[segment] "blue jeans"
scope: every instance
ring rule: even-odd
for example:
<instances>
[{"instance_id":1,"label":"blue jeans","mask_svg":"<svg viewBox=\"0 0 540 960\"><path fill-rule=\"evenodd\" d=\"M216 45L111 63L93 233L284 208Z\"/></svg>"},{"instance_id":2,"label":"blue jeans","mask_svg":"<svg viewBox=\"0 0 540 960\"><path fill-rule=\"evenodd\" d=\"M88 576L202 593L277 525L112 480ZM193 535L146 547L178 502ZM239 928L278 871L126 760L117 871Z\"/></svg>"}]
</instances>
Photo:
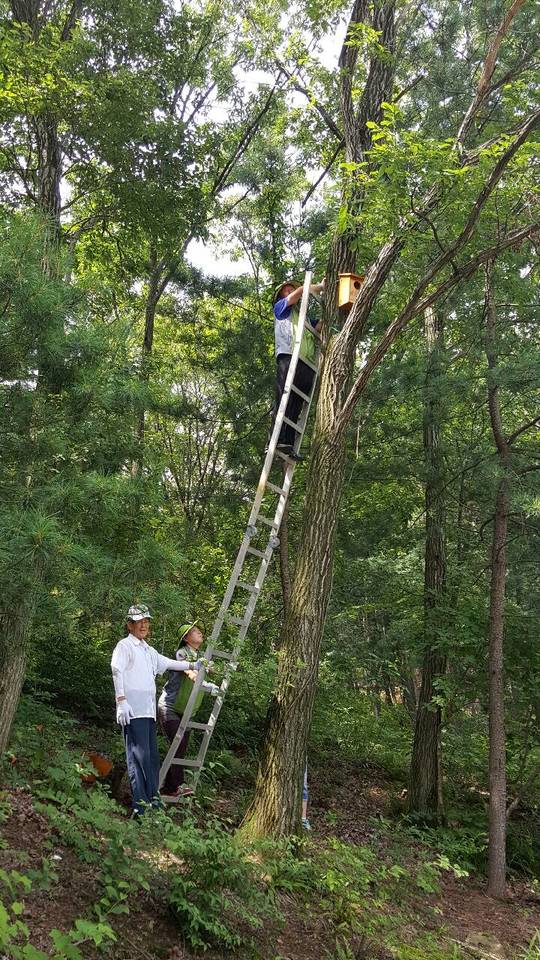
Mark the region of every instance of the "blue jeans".
<instances>
[{"instance_id":1,"label":"blue jeans","mask_svg":"<svg viewBox=\"0 0 540 960\"><path fill-rule=\"evenodd\" d=\"M159 792L159 777L160 761L157 742L156 721L151 718L134 718L124 728L124 734L128 772L132 795L132 807L135 813L139 814L143 813L147 805L160 805Z\"/></svg>"},{"instance_id":2,"label":"blue jeans","mask_svg":"<svg viewBox=\"0 0 540 960\"><path fill-rule=\"evenodd\" d=\"M275 401L273 413L272 430L279 408L291 360L291 354L278 354L276 362L277 368ZM310 396L315 377L314 371L299 359L294 379L294 385L303 392ZM286 410L286 416L294 422L298 422L304 403L303 399L291 391ZM293 446L297 435L293 427L283 423L280 433L278 443Z\"/></svg>"}]
</instances>

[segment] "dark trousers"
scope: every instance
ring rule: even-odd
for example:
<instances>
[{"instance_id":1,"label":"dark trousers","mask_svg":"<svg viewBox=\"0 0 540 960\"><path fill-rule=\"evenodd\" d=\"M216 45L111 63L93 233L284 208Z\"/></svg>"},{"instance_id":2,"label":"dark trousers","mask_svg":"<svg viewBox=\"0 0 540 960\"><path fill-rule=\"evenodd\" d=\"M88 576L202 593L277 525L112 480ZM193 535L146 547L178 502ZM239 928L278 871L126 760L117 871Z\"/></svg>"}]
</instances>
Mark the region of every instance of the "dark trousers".
<instances>
[{"instance_id":1,"label":"dark trousers","mask_svg":"<svg viewBox=\"0 0 540 960\"><path fill-rule=\"evenodd\" d=\"M291 360L291 354L279 354L276 359L276 393L272 424L274 424L281 400ZM315 376L315 372L299 359L294 380L294 385L307 395L311 394ZM296 424L300 416L304 402L297 394L291 391L286 410L286 416ZM283 424L278 441L280 444L293 445L297 436L295 430L287 424Z\"/></svg>"},{"instance_id":2,"label":"dark trousers","mask_svg":"<svg viewBox=\"0 0 540 960\"><path fill-rule=\"evenodd\" d=\"M124 734L128 772L132 795L132 807L135 813L140 814L144 812L146 805L159 803L159 772L160 764L157 739L156 721L151 718L134 718L124 728Z\"/></svg>"},{"instance_id":3,"label":"dark trousers","mask_svg":"<svg viewBox=\"0 0 540 960\"><path fill-rule=\"evenodd\" d=\"M161 729L170 744L173 740L180 725L181 721L181 717L172 710L167 710L159 705L158 712ZM170 767L162 787L163 792L167 794L173 794L184 783L184 767L173 763ZM183 759L187 751L190 735L190 731L186 731L185 735L180 742L175 755L176 759Z\"/></svg>"}]
</instances>

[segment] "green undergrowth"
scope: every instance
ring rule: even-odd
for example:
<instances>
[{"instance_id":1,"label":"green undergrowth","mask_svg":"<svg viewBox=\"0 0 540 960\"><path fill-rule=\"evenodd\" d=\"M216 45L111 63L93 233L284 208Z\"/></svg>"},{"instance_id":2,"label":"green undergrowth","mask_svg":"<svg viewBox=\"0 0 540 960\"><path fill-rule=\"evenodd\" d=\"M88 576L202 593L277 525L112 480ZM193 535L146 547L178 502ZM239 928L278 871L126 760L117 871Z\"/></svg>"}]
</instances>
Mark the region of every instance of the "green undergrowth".
<instances>
[{"instance_id":1,"label":"green undergrowth","mask_svg":"<svg viewBox=\"0 0 540 960\"><path fill-rule=\"evenodd\" d=\"M322 960L373 960L390 957L402 960L457 960L461 955L444 930L436 897L448 875L460 882L481 867L485 853L484 826L471 821L456 828L425 829L405 818L373 820L370 843L351 844L329 835L322 841L309 837L277 843L270 840L243 846L235 838L232 822L213 818L209 798L222 781L234 778L235 758L222 749L209 776L206 798L194 804L191 812L150 810L140 822L132 821L99 783L89 788L80 778L89 770L83 751L106 734L83 727L46 706L26 701L20 711L17 728L2 771L5 788L0 795L0 829L16 811L21 798L29 798L43 825L42 849L14 853L15 869L0 870L0 951L11 960L81 960L89 955L119 956L123 925L137 922L136 913L148 905L155 919L155 958L167 957L167 947L159 944L159 917L175 926L180 940L193 954L213 950L213 956L238 956L251 960L278 960L271 947L292 913L307 925L323 919L326 941L321 953ZM32 930L26 922L25 902L45 890L52 900L63 895L62 871L54 852L66 848L77 858L83 875L92 879L86 911L65 929L50 929L47 954L34 946ZM523 960L540 960L537 943L533 942Z\"/></svg>"}]
</instances>

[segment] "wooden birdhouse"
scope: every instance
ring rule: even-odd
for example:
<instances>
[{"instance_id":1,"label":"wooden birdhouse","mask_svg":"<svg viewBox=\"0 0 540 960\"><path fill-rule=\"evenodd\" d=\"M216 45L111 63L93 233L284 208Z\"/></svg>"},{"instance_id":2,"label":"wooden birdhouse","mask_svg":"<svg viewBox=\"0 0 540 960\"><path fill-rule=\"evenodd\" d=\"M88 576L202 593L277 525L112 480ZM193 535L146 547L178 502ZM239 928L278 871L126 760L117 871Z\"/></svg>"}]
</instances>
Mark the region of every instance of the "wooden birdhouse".
<instances>
[{"instance_id":1,"label":"wooden birdhouse","mask_svg":"<svg viewBox=\"0 0 540 960\"><path fill-rule=\"evenodd\" d=\"M358 275L350 273L339 274L338 301L339 308L350 309L357 297L364 279L364 275Z\"/></svg>"}]
</instances>

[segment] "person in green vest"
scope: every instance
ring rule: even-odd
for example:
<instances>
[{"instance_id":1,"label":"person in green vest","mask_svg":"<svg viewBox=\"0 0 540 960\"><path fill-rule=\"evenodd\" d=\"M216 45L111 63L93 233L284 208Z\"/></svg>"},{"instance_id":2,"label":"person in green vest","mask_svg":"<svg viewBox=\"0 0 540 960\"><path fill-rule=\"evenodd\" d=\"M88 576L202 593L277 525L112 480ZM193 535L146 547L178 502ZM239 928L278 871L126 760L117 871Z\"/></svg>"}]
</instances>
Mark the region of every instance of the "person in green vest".
<instances>
[{"instance_id":1,"label":"person in green vest","mask_svg":"<svg viewBox=\"0 0 540 960\"><path fill-rule=\"evenodd\" d=\"M293 281L286 281L276 288L273 300L276 364L276 390L272 426L278 412L291 360L293 348L294 328L298 319L300 301L303 293L303 286ZM316 339L308 330L304 330L302 340L299 359L293 384L309 397L316 376L313 370L303 359L314 364L317 350ZM296 431L288 424L283 424L276 448L292 460L301 460L295 449ZM303 405L302 397L292 392L287 404L286 417L296 423L300 416ZM319 294L324 291L325 279L320 283L310 285L310 294ZM320 322L308 319L315 332L319 332Z\"/></svg>"},{"instance_id":2,"label":"person in green vest","mask_svg":"<svg viewBox=\"0 0 540 960\"><path fill-rule=\"evenodd\" d=\"M180 661L189 661L193 663L193 668L180 673L171 672L158 701L158 713L161 729L170 744L172 742L178 729L198 672L199 651L204 639L203 634L198 625L198 620L181 626L179 636L180 646L176 653L176 659ZM171 764L160 792L162 796L170 797L189 796L194 791L184 783L184 766ZM198 711L205 693L215 696L219 693L219 686L204 680L196 700L193 715ZM185 758L191 733L187 730L178 747L175 757L181 759Z\"/></svg>"}]
</instances>

